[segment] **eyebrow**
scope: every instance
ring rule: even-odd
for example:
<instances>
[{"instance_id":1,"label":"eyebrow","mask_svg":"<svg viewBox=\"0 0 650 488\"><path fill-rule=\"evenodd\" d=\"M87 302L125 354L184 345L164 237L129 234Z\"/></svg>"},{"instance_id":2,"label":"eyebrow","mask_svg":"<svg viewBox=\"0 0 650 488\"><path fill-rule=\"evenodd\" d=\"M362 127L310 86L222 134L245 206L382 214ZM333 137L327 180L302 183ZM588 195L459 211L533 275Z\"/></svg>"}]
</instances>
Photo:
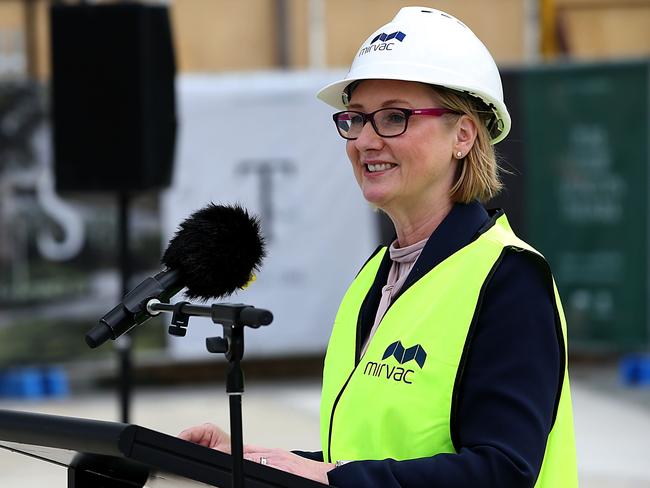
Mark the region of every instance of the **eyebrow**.
<instances>
[{"instance_id":1,"label":"eyebrow","mask_svg":"<svg viewBox=\"0 0 650 488\"><path fill-rule=\"evenodd\" d=\"M408 101L401 99L391 99L383 102L380 106L381 108L392 106L395 104L405 104L411 106L411 105ZM363 108L363 104L357 104L353 103L348 105L349 110L350 109L356 109Z\"/></svg>"}]
</instances>

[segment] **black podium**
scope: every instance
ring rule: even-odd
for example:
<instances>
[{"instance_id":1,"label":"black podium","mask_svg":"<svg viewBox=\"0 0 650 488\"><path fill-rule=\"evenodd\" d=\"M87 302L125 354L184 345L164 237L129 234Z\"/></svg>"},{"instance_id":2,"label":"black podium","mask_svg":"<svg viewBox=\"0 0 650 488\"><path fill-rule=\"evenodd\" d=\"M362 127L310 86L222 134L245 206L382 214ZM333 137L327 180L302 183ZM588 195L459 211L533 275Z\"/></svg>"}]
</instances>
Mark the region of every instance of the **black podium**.
<instances>
[{"instance_id":1,"label":"black podium","mask_svg":"<svg viewBox=\"0 0 650 488\"><path fill-rule=\"evenodd\" d=\"M18 453L59 465L68 469L68 488L122 488L147 487L151 488L230 487L232 483L232 462L229 455L184 441L175 437L135 425L129 424L5 410L0 410L0 447ZM322 488L326 485L249 461L244 461L245 488Z\"/></svg>"}]
</instances>

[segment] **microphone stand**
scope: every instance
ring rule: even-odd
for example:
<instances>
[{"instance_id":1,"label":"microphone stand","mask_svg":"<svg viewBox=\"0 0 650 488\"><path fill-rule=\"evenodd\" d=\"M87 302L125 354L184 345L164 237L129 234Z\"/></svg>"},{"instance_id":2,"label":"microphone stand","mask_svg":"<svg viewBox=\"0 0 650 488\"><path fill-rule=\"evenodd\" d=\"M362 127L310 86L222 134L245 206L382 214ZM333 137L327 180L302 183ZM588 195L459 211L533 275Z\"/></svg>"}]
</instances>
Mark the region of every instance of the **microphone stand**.
<instances>
[{"instance_id":1,"label":"microphone stand","mask_svg":"<svg viewBox=\"0 0 650 488\"><path fill-rule=\"evenodd\" d=\"M270 324L274 318L270 311L243 304L213 304L209 306L194 305L188 302L179 302L175 304L162 303L158 300L152 299L147 304L146 309L152 316L164 311L172 313L171 324L168 331L171 335L184 336L191 316L209 316L214 323L223 325L223 337L212 337L206 338L206 347L209 353L223 353L229 362L226 385L226 391L229 397L232 468L232 488L244 488L243 463L242 400L242 395L244 391L244 375L240 364L244 351L244 326L255 328Z\"/></svg>"}]
</instances>

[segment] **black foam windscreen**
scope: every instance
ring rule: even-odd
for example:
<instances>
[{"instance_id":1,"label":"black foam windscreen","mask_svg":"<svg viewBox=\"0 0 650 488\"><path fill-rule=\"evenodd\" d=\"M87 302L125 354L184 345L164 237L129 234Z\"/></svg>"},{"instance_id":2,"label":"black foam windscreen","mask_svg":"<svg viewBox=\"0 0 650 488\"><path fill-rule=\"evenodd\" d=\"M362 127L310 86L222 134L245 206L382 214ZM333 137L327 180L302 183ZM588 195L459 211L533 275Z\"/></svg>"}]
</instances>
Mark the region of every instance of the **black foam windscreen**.
<instances>
[{"instance_id":1,"label":"black foam windscreen","mask_svg":"<svg viewBox=\"0 0 650 488\"><path fill-rule=\"evenodd\" d=\"M50 7L52 79L51 91L55 177L57 191L90 192L123 192L159 189L169 186L172 176L176 131L175 91L174 87L175 65L169 12L167 6L130 3L110 4L55 4Z\"/></svg>"}]
</instances>

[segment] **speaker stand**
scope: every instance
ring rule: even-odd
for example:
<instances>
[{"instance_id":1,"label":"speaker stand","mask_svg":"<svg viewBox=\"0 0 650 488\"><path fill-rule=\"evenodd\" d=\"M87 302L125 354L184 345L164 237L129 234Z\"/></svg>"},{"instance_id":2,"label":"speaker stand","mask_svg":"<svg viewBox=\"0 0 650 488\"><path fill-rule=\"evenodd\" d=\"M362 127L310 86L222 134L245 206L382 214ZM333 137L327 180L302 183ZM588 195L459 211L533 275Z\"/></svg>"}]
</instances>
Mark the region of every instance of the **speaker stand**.
<instances>
[{"instance_id":1,"label":"speaker stand","mask_svg":"<svg viewBox=\"0 0 650 488\"><path fill-rule=\"evenodd\" d=\"M127 294L132 273L130 249L130 209L131 199L128 192L123 191L118 194L118 223L119 257L122 293L120 298ZM131 334L124 334L114 342L119 362L119 397L122 423L129 423L132 388L132 341Z\"/></svg>"}]
</instances>

